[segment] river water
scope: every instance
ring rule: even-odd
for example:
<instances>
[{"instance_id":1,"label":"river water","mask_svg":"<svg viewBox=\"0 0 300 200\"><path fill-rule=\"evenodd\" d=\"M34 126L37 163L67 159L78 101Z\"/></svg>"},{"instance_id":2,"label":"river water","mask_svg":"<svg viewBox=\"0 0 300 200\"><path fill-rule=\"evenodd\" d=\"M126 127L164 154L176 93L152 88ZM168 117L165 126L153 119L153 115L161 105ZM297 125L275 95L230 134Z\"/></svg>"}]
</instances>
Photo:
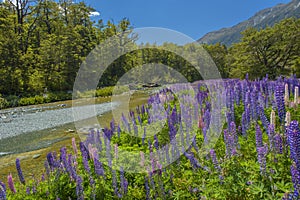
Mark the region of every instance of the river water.
<instances>
[{"instance_id":1,"label":"river water","mask_svg":"<svg viewBox=\"0 0 300 200\"><path fill-rule=\"evenodd\" d=\"M65 139L63 133L68 132L70 133L75 132L73 112L71 101L65 101L56 103L33 106L22 107L0 110L0 156L14 153L18 153L27 151L31 151L49 146L52 144ZM120 102L105 102L101 101L93 105L80 105L75 107L84 110L89 110L93 107L94 112L83 115L79 120L86 120L94 116L100 116L105 113L114 109L120 105Z\"/></svg>"},{"instance_id":2,"label":"river water","mask_svg":"<svg viewBox=\"0 0 300 200\"><path fill-rule=\"evenodd\" d=\"M65 101L47 104L21 107L0 110L0 157L7 155L33 151L44 148L53 146L54 144L64 140L68 140L81 132L87 132L89 128L93 128L93 124L95 128L102 128L99 123L108 124L112 117L110 112L115 109L121 110L125 103L121 96L114 99L112 103L109 97L104 97L93 99L89 103L87 100L69 101ZM130 108L134 108L139 105L146 103L149 96L149 90L148 92L136 93L131 94L130 101ZM73 116L73 109L82 111L86 110L88 111L92 110L94 112L86 112L80 117L77 116L75 120ZM85 130L76 130L75 123L85 124L87 125ZM98 124L95 124L95 115L99 122ZM78 123L76 120L80 120Z\"/></svg>"}]
</instances>

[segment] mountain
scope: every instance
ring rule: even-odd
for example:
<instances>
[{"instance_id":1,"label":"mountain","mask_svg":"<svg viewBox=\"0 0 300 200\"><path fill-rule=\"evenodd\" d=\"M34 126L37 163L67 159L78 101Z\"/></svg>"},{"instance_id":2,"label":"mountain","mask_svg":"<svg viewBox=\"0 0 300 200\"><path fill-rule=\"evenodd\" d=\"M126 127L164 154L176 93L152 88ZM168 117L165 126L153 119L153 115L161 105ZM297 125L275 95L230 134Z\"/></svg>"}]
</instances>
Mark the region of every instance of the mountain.
<instances>
[{"instance_id":1,"label":"mountain","mask_svg":"<svg viewBox=\"0 0 300 200\"><path fill-rule=\"evenodd\" d=\"M239 41L241 37L241 32L250 27L254 27L259 29L264 28L267 26L272 26L276 23L286 18L294 17L296 18L300 18L300 0L293 0L289 3L285 4L279 4L273 7L262 10L258 12L252 17L238 24L228 28L223 28L219 30L208 33L198 40L198 42L203 43L210 44L214 44L219 42L226 45L230 45Z\"/></svg>"}]
</instances>

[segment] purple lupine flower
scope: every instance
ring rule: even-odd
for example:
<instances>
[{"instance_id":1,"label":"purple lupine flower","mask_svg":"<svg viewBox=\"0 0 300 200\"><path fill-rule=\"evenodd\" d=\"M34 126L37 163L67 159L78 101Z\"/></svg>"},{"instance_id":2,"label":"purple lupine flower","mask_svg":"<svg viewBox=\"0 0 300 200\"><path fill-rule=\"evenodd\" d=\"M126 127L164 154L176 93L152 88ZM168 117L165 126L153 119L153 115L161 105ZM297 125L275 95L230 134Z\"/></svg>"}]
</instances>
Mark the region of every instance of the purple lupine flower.
<instances>
[{"instance_id":1,"label":"purple lupine flower","mask_svg":"<svg viewBox=\"0 0 300 200\"><path fill-rule=\"evenodd\" d=\"M142 145L146 144L145 143L146 133L146 127L145 125L144 130L142 137Z\"/></svg>"},{"instance_id":2,"label":"purple lupine flower","mask_svg":"<svg viewBox=\"0 0 300 200\"><path fill-rule=\"evenodd\" d=\"M226 148L225 151L226 151L226 155L229 156L230 156L231 152L231 148L232 144L230 143L231 141L229 139L230 136L227 129L225 129L224 132L224 140Z\"/></svg>"},{"instance_id":3,"label":"purple lupine flower","mask_svg":"<svg viewBox=\"0 0 300 200\"><path fill-rule=\"evenodd\" d=\"M144 177L145 183L146 196L146 200L149 200L150 198L150 190L148 178L146 176Z\"/></svg>"},{"instance_id":4,"label":"purple lupine flower","mask_svg":"<svg viewBox=\"0 0 300 200\"><path fill-rule=\"evenodd\" d=\"M26 187L26 194L29 195L31 191L30 187ZM1 198L0 197L0 199L1 199Z\"/></svg>"},{"instance_id":5,"label":"purple lupine flower","mask_svg":"<svg viewBox=\"0 0 300 200\"><path fill-rule=\"evenodd\" d=\"M89 182L91 187L93 188L95 184L95 181L91 175L89 178L90 181Z\"/></svg>"},{"instance_id":6,"label":"purple lupine flower","mask_svg":"<svg viewBox=\"0 0 300 200\"><path fill-rule=\"evenodd\" d=\"M60 161L62 162L63 166L66 170L68 173L68 167L67 156L66 147L62 147L60 150L61 154L60 155Z\"/></svg>"},{"instance_id":7,"label":"purple lupine flower","mask_svg":"<svg viewBox=\"0 0 300 200\"><path fill-rule=\"evenodd\" d=\"M218 162L215 151L213 150L215 149L211 149L210 152L210 156L211 158L215 169L219 172L221 171L221 169Z\"/></svg>"},{"instance_id":8,"label":"purple lupine flower","mask_svg":"<svg viewBox=\"0 0 300 200\"><path fill-rule=\"evenodd\" d=\"M50 172L48 161L46 161L45 160L44 165L46 172L46 173L49 178Z\"/></svg>"},{"instance_id":9,"label":"purple lupine flower","mask_svg":"<svg viewBox=\"0 0 300 200\"><path fill-rule=\"evenodd\" d=\"M142 125L142 121L140 115L137 116L139 124Z\"/></svg>"},{"instance_id":10,"label":"purple lupine flower","mask_svg":"<svg viewBox=\"0 0 300 200\"><path fill-rule=\"evenodd\" d=\"M269 123L268 119L265 114L264 112L264 108L260 106L259 105L257 109L259 113L259 116L263 125L263 126L265 129L266 130L267 130L270 123Z\"/></svg>"},{"instance_id":11,"label":"purple lupine flower","mask_svg":"<svg viewBox=\"0 0 300 200\"><path fill-rule=\"evenodd\" d=\"M112 121L110 123L110 129L113 131L111 132L115 132L115 122L113 118Z\"/></svg>"},{"instance_id":12,"label":"purple lupine flower","mask_svg":"<svg viewBox=\"0 0 300 200\"><path fill-rule=\"evenodd\" d=\"M192 152L190 153L185 152L184 155L188 160L189 158L189 160L191 164L194 169L201 168L202 168L202 167L196 158L195 158L193 153Z\"/></svg>"},{"instance_id":13,"label":"purple lupine flower","mask_svg":"<svg viewBox=\"0 0 300 200\"><path fill-rule=\"evenodd\" d=\"M89 173L90 173L90 168L88 162L89 157L88 159L89 154L83 142L80 142L80 150L82 155L82 159L85 170Z\"/></svg>"},{"instance_id":14,"label":"purple lupine flower","mask_svg":"<svg viewBox=\"0 0 300 200\"><path fill-rule=\"evenodd\" d=\"M207 144L208 143L207 130L205 126L202 131L203 131L204 143Z\"/></svg>"},{"instance_id":15,"label":"purple lupine flower","mask_svg":"<svg viewBox=\"0 0 300 200\"><path fill-rule=\"evenodd\" d=\"M196 151L197 152L199 152L199 150L198 146L196 142L196 136L194 136L194 138L192 142L192 145Z\"/></svg>"},{"instance_id":16,"label":"purple lupine flower","mask_svg":"<svg viewBox=\"0 0 300 200\"><path fill-rule=\"evenodd\" d=\"M157 151L159 148L159 144L158 139L156 133L154 136L154 146L156 149Z\"/></svg>"},{"instance_id":17,"label":"purple lupine flower","mask_svg":"<svg viewBox=\"0 0 300 200\"><path fill-rule=\"evenodd\" d=\"M172 124L177 124L178 123L177 110L175 105L174 108L173 107L172 112L170 116L170 120Z\"/></svg>"},{"instance_id":18,"label":"purple lupine flower","mask_svg":"<svg viewBox=\"0 0 300 200\"><path fill-rule=\"evenodd\" d=\"M291 122L290 125L287 130L288 140L288 141L290 148L291 159L295 162L298 170L300 171L300 133L299 126L298 122L294 120L294 121Z\"/></svg>"},{"instance_id":19,"label":"purple lupine flower","mask_svg":"<svg viewBox=\"0 0 300 200\"><path fill-rule=\"evenodd\" d=\"M262 132L260 127L257 123L256 125L256 147L259 148L257 147L262 147L263 145L262 136Z\"/></svg>"},{"instance_id":20,"label":"purple lupine flower","mask_svg":"<svg viewBox=\"0 0 300 200\"><path fill-rule=\"evenodd\" d=\"M280 134L276 134L274 137L274 144L275 152L278 154L282 154L283 152L283 142L282 138Z\"/></svg>"},{"instance_id":21,"label":"purple lupine flower","mask_svg":"<svg viewBox=\"0 0 300 200\"><path fill-rule=\"evenodd\" d=\"M10 189L12 193L16 193L16 190L14 184L13 179L11 174L9 174L7 178L8 178L8 186Z\"/></svg>"},{"instance_id":22,"label":"purple lupine flower","mask_svg":"<svg viewBox=\"0 0 300 200\"><path fill-rule=\"evenodd\" d=\"M252 119L256 121L257 119L257 108L256 104L257 106L258 97L256 89L255 89L251 92L250 96L250 100L251 114Z\"/></svg>"},{"instance_id":23,"label":"purple lupine flower","mask_svg":"<svg viewBox=\"0 0 300 200\"><path fill-rule=\"evenodd\" d=\"M78 152L75 139L73 136L72 140L72 144L73 150L76 156L78 155Z\"/></svg>"},{"instance_id":24,"label":"purple lupine flower","mask_svg":"<svg viewBox=\"0 0 300 200\"><path fill-rule=\"evenodd\" d=\"M102 142L100 132L101 131L97 130L95 141L96 148L101 152L102 150Z\"/></svg>"},{"instance_id":25,"label":"purple lupine flower","mask_svg":"<svg viewBox=\"0 0 300 200\"><path fill-rule=\"evenodd\" d=\"M22 171L20 164L20 161L17 157L16 162L16 167L18 174L20 182L24 185L25 183L25 181Z\"/></svg>"},{"instance_id":26,"label":"purple lupine flower","mask_svg":"<svg viewBox=\"0 0 300 200\"><path fill-rule=\"evenodd\" d=\"M0 200L6 200L6 185L4 183L0 181Z\"/></svg>"},{"instance_id":27,"label":"purple lupine flower","mask_svg":"<svg viewBox=\"0 0 300 200\"><path fill-rule=\"evenodd\" d=\"M242 123L241 121L242 125L242 134L245 138L247 131L248 127L246 117L247 119L246 114L244 111L242 114Z\"/></svg>"},{"instance_id":28,"label":"purple lupine flower","mask_svg":"<svg viewBox=\"0 0 300 200\"><path fill-rule=\"evenodd\" d=\"M283 197L282 196L282 200L293 200L293 194L289 193L285 193Z\"/></svg>"},{"instance_id":29,"label":"purple lupine flower","mask_svg":"<svg viewBox=\"0 0 300 200\"><path fill-rule=\"evenodd\" d=\"M273 151L274 149L274 137L275 131L273 123L272 125L271 123L268 127L267 134L268 132L269 143L270 147L270 151Z\"/></svg>"},{"instance_id":30,"label":"purple lupine flower","mask_svg":"<svg viewBox=\"0 0 300 200\"><path fill-rule=\"evenodd\" d=\"M300 191L300 172L299 172L295 163L294 162L291 166L291 170L292 180L295 192L296 191Z\"/></svg>"},{"instance_id":31,"label":"purple lupine flower","mask_svg":"<svg viewBox=\"0 0 300 200\"><path fill-rule=\"evenodd\" d=\"M134 131L134 136L137 137L138 137L138 127L136 123L135 119L132 120Z\"/></svg>"},{"instance_id":32,"label":"purple lupine flower","mask_svg":"<svg viewBox=\"0 0 300 200\"><path fill-rule=\"evenodd\" d=\"M237 141L238 140L236 132L233 128L236 127L234 126L235 127L231 127L229 128L233 130L228 131L226 128L224 131L224 139L226 147L226 155L228 156L232 156L236 155Z\"/></svg>"},{"instance_id":33,"label":"purple lupine flower","mask_svg":"<svg viewBox=\"0 0 300 200\"><path fill-rule=\"evenodd\" d=\"M158 175L160 175L161 177L162 173L162 165L158 162L160 161L156 161L156 166L158 170L157 171Z\"/></svg>"},{"instance_id":34,"label":"purple lupine flower","mask_svg":"<svg viewBox=\"0 0 300 200\"><path fill-rule=\"evenodd\" d=\"M76 190L77 200L84 200L83 187L82 182L83 182L81 177L79 176L77 176L76 181Z\"/></svg>"},{"instance_id":35,"label":"purple lupine flower","mask_svg":"<svg viewBox=\"0 0 300 200\"><path fill-rule=\"evenodd\" d=\"M238 135L236 129L236 125L234 121L232 121L229 126L229 131L232 136L233 136L234 140L234 145L237 146L238 144Z\"/></svg>"},{"instance_id":36,"label":"purple lupine flower","mask_svg":"<svg viewBox=\"0 0 300 200\"><path fill-rule=\"evenodd\" d=\"M153 151L152 145L150 139L148 139L148 147L150 152L154 152Z\"/></svg>"},{"instance_id":37,"label":"purple lupine flower","mask_svg":"<svg viewBox=\"0 0 300 200\"><path fill-rule=\"evenodd\" d=\"M281 123L284 123L285 115L285 111L284 94L284 86L280 83L279 82L276 86L275 91L275 98L277 106L279 118Z\"/></svg>"},{"instance_id":38,"label":"purple lupine flower","mask_svg":"<svg viewBox=\"0 0 300 200\"><path fill-rule=\"evenodd\" d=\"M34 184L32 187L32 193L35 194L37 193L36 186Z\"/></svg>"},{"instance_id":39,"label":"purple lupine flower","mask_svg":"<svg viewBox=\"0 0 300 200\"><path fill-rule=\"evenodd\" d=\"M41 176L41 180L42 182L45 181L45 176L44 172Z\"/></svg>"},{"instance_id":40,"label":"purple lupine flower","mask_svg":"<svg viewBox=\"0 0 300 200\"><path fill-rule=\"evenodd\" d=\"M154 157L153 152L150 152L150 155L151 167L153 173L155 171L155 167L156 159Z\"/></svg>"},{"instance_id":41,"label":"purple lupine flower","mask_svg":"<svg viewBox=\"0 0 300 200\"><path fill-rule=\"evenodd\" d=\"M103 133L104 131L104 135L109 141L110 142L113 135L113 131L111 129L105 128L104 127Z\"/></svg>"},{"instance_id":42,"label":"purple lupine flower","mask_svg":"<svg viewBox=\"0 0 300 200\"><path fill-rule=\"evenodd\" d=\"M50 168L52 171L55 167L55 163L54 158L52 153L51 152L47 154L47 161Z\"/></svg>"},{"instance_id":43,"label":"purple lupine flower","mask_svg":"<svg viewBox=\"0 0 300 200\"><path fill-rule=\"evenodd\" d=\"M144 115L145 113L145 108L144 103L141 107L141 114Z\"/></svg>"},{"instance_id":44,"label":"purple lupine flower","mask_svg":"<svg viewBox=\"0 0 300 200\"><path fill-rule=\"evenodd\" d=\"M170 141L176 136L176 129L174 125L169 121L168 120L169 131L169 135Z\"/></svg>"},{"instance_id":45,"label":"purple lupine flower","mask_svg":"<svg viewBox=\"0 0 300 200\"><path fill-rule=\"evenodd\" d=\"M94 157L93 159L93 153L94 149L91 143L88 144L88 148L89 158L91 158L93 161Z\"/></svg>"},{"instance_id":46,"label":"purple lupine flower","mask_svg":"<svg viewBox=\"0 0 300 200\"><path fill-rule=\"evenodd\" d=\"M123 194L126 194L128 190L128 182L125 177L124 174L124 170L122 166L120 169L120 179L121 189L123 190Z\"/></svg>"},{"instance_id":47,"label":"purple lupine flower","mask_svg":"<svg viewBox=\"0 0 300 200\"><path fill-rule=\"evenodd\" d=\"M147 171L149 176L150 185L152 186L153 190L155 190L155 185L153 177L153 174L152 169L151 171L149 167L147 167Z\"/></svg>"},{"instance_id":48,"label":"purple lupine flower","mask_svg":"<svg viewBox=\"0 0 300 200\"><path fill-rule=\"evenodd\" d=\"M118 195L118 188L117 184L116 171L114 170L112 170L112 186L114 190L114 193L117 197Z\"/></svg>"},{"instance_id":49,"label":"purple lupine flower","mask_svg":"<svg viewBox=\"0 0 300 200\"><path fill-rule=\"evenodd\" d=\"M69 173L72 180L76 180L77 175L75 167L73 165L73 158L72 154L69 154L68 157L68 173Z\"/></svg>"},{"instance_id":50,"label":"purple lupine flower","mask_svg":"<svg viewBox=\"0 0 300 200\"><path fill-rule=\"evenodd\" d=\"M117 132L118 138L120 138L121 128L119 124L118 123Z\"/></svg>"},{"instance_id":51,"label":"purple lupine flower","mask_svg":"<svg viewBox=\"0 0 300 200\"><path fill-rule=\"evenodd\" d=\"M242 127L243 126L239 125L237 131L238 133L242 134Z\"/></svg>"},{"instance_id":52,"label":"purple lupine flower","mask_svg":"<svg viewBox=\"0 0 300 200\"><path fill-rule=\"evenodd\" d=\"M258 147L257 146L257 151L258 161L260 165L260 170L262 175L263 173L263 176L266 172L266 156L268 152L268 148L266 144L264 146Z\"/></svg>"},{"instance_id":53,"label":"purple lupine flower","mask_svg":"<svg viewBox=\"0 0 300 200\"><path fill-rule=\"evenodd\" d=\"M95 173L98 175L104 176L104 169L102 164L99 160L97 155L94 155L94 165ZM97 152L94 152L94 154L97 154Z\"/></svg>"}]
</instances>

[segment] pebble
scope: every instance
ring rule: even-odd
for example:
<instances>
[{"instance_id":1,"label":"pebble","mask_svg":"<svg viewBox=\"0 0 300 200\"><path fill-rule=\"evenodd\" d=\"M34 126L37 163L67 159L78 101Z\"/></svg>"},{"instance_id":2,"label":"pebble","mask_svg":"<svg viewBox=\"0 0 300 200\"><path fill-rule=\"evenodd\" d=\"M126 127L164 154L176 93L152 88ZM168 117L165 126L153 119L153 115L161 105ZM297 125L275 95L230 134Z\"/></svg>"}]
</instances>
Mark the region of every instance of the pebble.
<instances>
[{"instance_id":1,"label":"pebble","mask_svg":"<svg viewBox=\"0 0 300 200\"><path fill-rule=\"evenodd\" d=\"M76 131L72 129L69 129L65 132L70 133L74 133Z\"/></svg>"},{"instance_id":2,"label":"pebble","mask_svg":"<svg viewBox=\"0 0 300 200\"><path fill-rule=\"evenodd\" d=\"M32 158L35 159L39 158L41 155L42 154L36 154L35 156L34 154Z\"/></svg>"}]
</instances>

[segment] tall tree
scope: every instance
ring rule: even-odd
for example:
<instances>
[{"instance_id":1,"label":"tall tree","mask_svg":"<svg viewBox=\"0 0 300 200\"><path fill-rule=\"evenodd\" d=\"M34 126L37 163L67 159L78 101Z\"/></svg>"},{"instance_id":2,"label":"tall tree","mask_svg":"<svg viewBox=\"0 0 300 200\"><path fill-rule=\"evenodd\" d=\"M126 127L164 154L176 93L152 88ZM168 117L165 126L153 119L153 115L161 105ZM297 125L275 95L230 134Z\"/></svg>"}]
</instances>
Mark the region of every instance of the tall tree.
<instances>
[{"instance_id":1,"label":"tall tree","mask_svg":"<svg viewBox=\"0 0 300 200\"><path fill-rule=\"evenodd\" d=\"M282 21L273 27L268 27L262 30L258 30L251 28L243 32L243 37L241 42L234 45L230 50L229 60L232 68L231 73L232 76L240 76L242 74L248 73L252 78L261 77L268 73L271 78L274 78L279 75L287 75L292 72L291 68L293 61L299 55L300 41L300 19L296 20L296 19L291 18Z\"/></svg>"}]
</instances>

